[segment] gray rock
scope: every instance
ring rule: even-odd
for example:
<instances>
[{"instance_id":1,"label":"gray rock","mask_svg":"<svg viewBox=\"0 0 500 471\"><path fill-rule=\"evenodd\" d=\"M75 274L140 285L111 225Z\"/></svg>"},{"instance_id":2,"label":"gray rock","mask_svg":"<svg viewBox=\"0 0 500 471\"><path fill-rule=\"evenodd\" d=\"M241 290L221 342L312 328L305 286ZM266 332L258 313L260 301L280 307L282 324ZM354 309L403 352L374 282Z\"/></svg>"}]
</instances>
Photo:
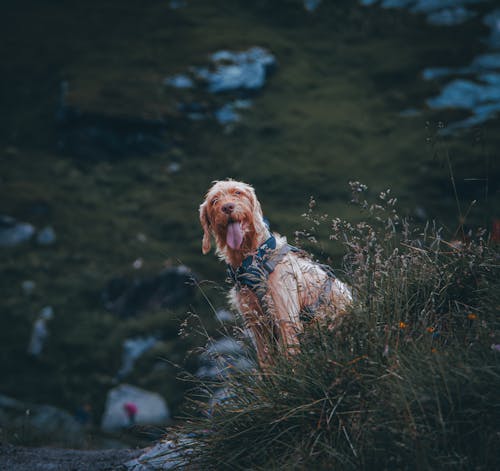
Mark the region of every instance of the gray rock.
<instances>
[{"instance_id":1,"label":"gray rock","mask_svg":"<svg viewBox=\"0 0 500 471\"><path fill-rule=\"evenodd\" d=\"M263 48L258 47L254 47L246 51L240 52L233 52L226 50L222 50L215 53L211 56L214 66L214 70L207 68L199 68L194 70L197 78L206 82L208 90L213 93L217 93L238 90L256 91L263 88L268 72L277 64L274 56Z\"/></svg>"},{"instance_id":2,"label":"gray rock","mask_svg":"<svg viewBox=\"0 0 500 471\"><path fill-rule=\"evenodd\" d=\"M49 334L47 323L49 321L53 318L53 309L50 305L42 309L33 325L32 333L28 347L27 352L31 355L35 356L39 356L42 352L47 338Z\"/></svg>"},{"instance_id":3,"label":"gray rock","mask_svg":"<svg viewBox=\"0 0 500 471\"><path fill-rule=\"evenodd\" d=\"M317 10L317 9L320 5L322 2L322 0L304 0L304 7L306 10L307 11L311 13Z\"/></svg>"},{"instance_id":4,"label":"gray rock","mask_svg":"<svg viewBox=\"0 0 500 471\"><path fill-rule=\"evenodd\" d=\"M427 104L432 108L438 109L449 108L462 108L470 110L473 114L471 117L448 126L444 133L450 132L456 129L465 128L477 125L483 123L494 116L500 109L500 77L496 74L488 74L480 76L484 82L482 83L473 82L469 80L459 79L452 81L444 87L440 95L434 98L427 100Z\"/></svg>"},{"instance_id":5,"label":"gray rock","mask_svg":"<svg viewBox=\"0 0 500 471\"><path fill-rule=\"evenodd\" d=\"M160 471L186 469L189 465L189 457L192 453L193 447L196 447L196 439L187 437L180 437L173 439L165 439L159 442L138 457L124 464L126 471Z\"/></svg>"},{"instance_id":6,"label":"gray rock","mask_svg":"<svg viewBox=\"0 0 500 471\"><path fill-rule=\"evenodd\" d=\"M253 361L249 357L248 352L242 343L231 337L224 337L209 344L203 353L200 357L201 367L197 370L196 375L201 378L222 379L227 376L228 373L236 371L248 371L256 367Z\"/></svg>"},{"instance_id":7,"label":"gray rock","mask_svg":"<svg viewBox=\"0 0 500 471\"><path fill-rule=\"evenodd\" d=\"M491 12L484 17L483 21L485 25L489 27L491 31L490 36L487 41L489 46L494 49L500 49L500 8Z\"/></svg>"},{"instance_id":8,"label":"gray rock","mask_svg":"<svg viewBox=\"0 0 500 471\"><path fill-rule=\"evenodd\" d=\"M462 7L455 7L453 8L448 8L441 10L432 13L427 16L427 23L437 26L451 26L461 24L477 15L476 13Z\"/></svg>"},{"instance_id":9,"label":"gray rock","mask_svg":"<svg viewBox=\"0 0 500 471\"><path fill-rule=\"evenodd\" d=\"M135 424L140 425L159 425L166 424L170 419L170 415L169 410L165 401L159 394L152 392L127 384L122 384L108 392L105 408L101 424L101 428L106 431L118 430ZM124 406L128 403L133 403L137 409L137 413L132 424Z\"/></svg>"},{"instance_id":10,"label":"gray rock","mask_svg":"<svg viewBox=\"0 0 500 471\"><path fill-rule=\"evenodd\" d=\"M22 402L0 394L0 428L15 430L21 431L26 438L31 440L62 443L68 446L77 446L82 445L85 439L84 427L69 413L61 409L48 405L41 405Z\"/></svg>"},{"instance_id":11,"label":"gray rock","mask_svg":"<svg viewBox=\"0 0 500 471\"><path fill-rule=\"evenodd\" d=\"M17 221L13 218L8 216L0 216L0 247L8 248L17 246L30 240L33 236L35 232L35 228L31 224Z\"/></svg>"},{"instance_id":12,"label":"gray rock","mask_svg":"<svg viewBox=\"0 0 500 471\"><path fill-rule=\"evenodd\" d=\"M117 374L118 379L123 378L132 371L136 360L142 355L152 348L157 344L157 338L153 336L141 337L126 339L123 344L122 363L121 367Z\"/></svg>"},{"instance_id":13,"label":"gray rock","mask_svg":"<svg viewBox=\"0 0 500 471\"><path fill-rule=\"evenodd\" d=\"M51 226L48 226L39 231L36 237L36 242L40 245L46 246L54 244L56 241L56 234L54 230Z\"/></svg>"},{"instance_id":14,"label":"gray rock","mask_svg":"<svg viewBox=\"0 0 500 471\"><path fill-rule=\"evenodd\" d=\"M22 289L23 293L27 296L31 296L33 293L36 287L36 283L34 281L30 280L24 280L21 284Z\"/></svg>"},{"instance_id":15,"label":"gray rock","mask_svg":"<svg viewBox=\"0 0 500 471\"><path fill-rule=\"evenodd\" d=\"M229 322L234 322L235 318L233 314L229 311L225 309L218 309L215 314L218 321L222 323Z\"/></svg>"},{"instance_id":16,"label":"gray rock","mask_svg":"<svg viewBox=\"0 0 500 471\"><path fill-rule=\"evenodd\" d=\"M193 88L195 84L193 80L187 75L183 74L178 74L170 77L168 77L164 80L164 84L175 88L184 89Z\"/></svg>"},{"instance_id":17,"label":"gray rock","mask_svg":"<svg viewBox=\"0 0 500 471\"><path fill-rule=\"evenodd\" d=\"M215 111L214 115L219 124L225 125L235 123L241 120L240 115L236 112L233 104L229 103Z\"/></svg>"}]
</instances>

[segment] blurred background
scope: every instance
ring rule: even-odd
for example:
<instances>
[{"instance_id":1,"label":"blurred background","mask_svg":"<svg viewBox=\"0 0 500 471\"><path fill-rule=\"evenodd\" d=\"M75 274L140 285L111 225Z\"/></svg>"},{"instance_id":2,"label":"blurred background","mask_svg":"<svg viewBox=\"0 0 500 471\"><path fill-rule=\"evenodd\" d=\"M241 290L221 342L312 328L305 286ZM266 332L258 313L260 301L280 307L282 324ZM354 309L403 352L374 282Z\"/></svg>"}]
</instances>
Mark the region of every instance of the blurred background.
<instances>
[{"instance_id":1,"label":"blurred background","mask_svg":"<svg viewBox=\"0 0 500 471\"><path fill-rule=\"evenodd\" d=\"M211 181L231 177L253 184L273 229L295 241L295 232L309 232L310 223L302 217L314 196L319 213L355 221L362 217L350 204L349 181L362 181L373 195L389 188L399 200L402 213L418 221L435 220L444 227L442 236L454 240L457 227L499 229L500 173L500 10L495 0L253 0L88 0L82 3L59 0L21 0L3 3L0 18L2 66L0 81L0 439L23 444L57 444L86 447L118 446L153 439L182 413L184 395L190 384L178 378L181 371L210 376L212 365L195 350L216 335L222 323L235 321L226 308L225 266L212 254L202 257L198 208ZM318 232L320 256L341 268L342 248L328 241L328 224ZM221 349L239 348L226 342L216 345Z\"/></svg>"}]
</instances>

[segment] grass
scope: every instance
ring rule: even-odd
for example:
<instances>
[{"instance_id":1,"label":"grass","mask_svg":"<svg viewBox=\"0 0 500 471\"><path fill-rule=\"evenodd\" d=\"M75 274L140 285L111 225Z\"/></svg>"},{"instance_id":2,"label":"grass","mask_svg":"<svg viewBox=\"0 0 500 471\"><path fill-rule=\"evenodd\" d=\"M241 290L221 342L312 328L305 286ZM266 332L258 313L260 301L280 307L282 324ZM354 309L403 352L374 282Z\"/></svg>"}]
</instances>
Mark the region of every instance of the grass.
<instances>
[{"instance_id":1,"label":"grass","mask_svg":"<svg viewBox=\"0 0 500 471\"><path fill-rule=\"evenodd\" d=\"M354 290L355 300L350 314L335 330L312 324L301 339L301 352L289 360L277 357L276 364L263 371L229 374L222 384L197 383L190 417L177 433L196 438L184 443L190 448L189 463L196 469L455 469L497 469L500 463L498 455L500 412L498 393L500 386L498 312L500 308L499 248L489 242L483 230L465 240L445 241L441 230L431 224L419 228L400 218L395 210L396 200L387 192L381 193L376 203L370 205L364 200L365 186L353 182L352 188L355 199L365 211L364 222L354 225L336 218L332 223L332 238L342 241L347 251L345 266L348 280ZM225 388L227 398L214 407L209 394L220 388ZM306 216L312 221L318 221L312 210Z\"/></svg>"}]
</instances>

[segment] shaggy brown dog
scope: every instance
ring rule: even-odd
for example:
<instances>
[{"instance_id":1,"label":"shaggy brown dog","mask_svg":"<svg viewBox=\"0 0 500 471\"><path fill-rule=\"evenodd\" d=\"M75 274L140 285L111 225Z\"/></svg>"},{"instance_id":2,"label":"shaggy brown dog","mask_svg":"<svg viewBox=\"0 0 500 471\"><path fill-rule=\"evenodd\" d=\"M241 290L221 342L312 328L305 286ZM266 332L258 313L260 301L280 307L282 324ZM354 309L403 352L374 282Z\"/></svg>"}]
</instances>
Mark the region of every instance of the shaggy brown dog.
<instances>
[{"instance_id":1,"label":"shaggy brown dog","mask_svg":"<svg viewBox=\"0 0 500 471\"><path fill-rule=\"evenodd\" d=\"M287 355L296 352L299 347L298 335L302 332L306 321L310 321L312 315L316 319L334 319L343 314L352 300L350 289L343 283L334 277L328 268L313 262L304 252L288 245L285 238L270 232L264 219L260 204L252 187L244 183L229 180L215 182L208 192L204 201L200 206L200 221L204 231L202 247L203 254L207 254L211 247L211 235L215 238L216 252L228 265L228 271L235 284L230 294L230 302L242 314L247 327L252 331L260 366L270 365L275 349Z\"/></svg>"}]
</instances>

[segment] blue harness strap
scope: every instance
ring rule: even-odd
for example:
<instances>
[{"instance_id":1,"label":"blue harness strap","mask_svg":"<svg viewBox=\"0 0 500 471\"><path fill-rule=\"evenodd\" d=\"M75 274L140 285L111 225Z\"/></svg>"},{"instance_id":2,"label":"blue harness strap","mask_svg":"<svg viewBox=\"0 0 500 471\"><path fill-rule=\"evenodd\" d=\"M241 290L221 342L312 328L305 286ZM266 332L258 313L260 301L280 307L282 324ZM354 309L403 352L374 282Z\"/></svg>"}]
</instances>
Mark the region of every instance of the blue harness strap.
<instances>
[{"instance_id":1,"label":"blue harness strap","mask_svg":"<svg viewBox=\"0 0 500 471\"><path fill-rule=\"evenodd\" d=\"M235 269L229 264L227 270L229 278L239 287L246 286L255 292L261 299L261 289L265 289L264 285L270 275L289 251L300 252L301 250L288 244L286 244L276 251L276 239L272 234L259 248L255 254L247 256L243 261L240 267Z\"/></svg>"}]
</instances>

